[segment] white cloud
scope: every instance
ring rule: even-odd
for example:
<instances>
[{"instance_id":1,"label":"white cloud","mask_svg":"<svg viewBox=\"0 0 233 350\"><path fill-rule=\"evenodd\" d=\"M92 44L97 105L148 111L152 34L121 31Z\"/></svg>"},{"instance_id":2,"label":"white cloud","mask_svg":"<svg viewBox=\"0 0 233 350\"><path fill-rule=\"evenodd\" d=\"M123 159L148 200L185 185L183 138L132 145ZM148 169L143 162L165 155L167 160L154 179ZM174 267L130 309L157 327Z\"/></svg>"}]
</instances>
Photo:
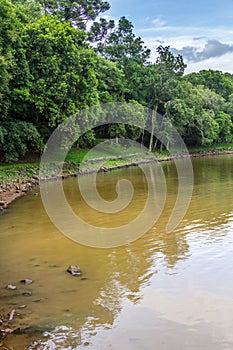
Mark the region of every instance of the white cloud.
<instances>
[{"instance_id":1,"label":"white cloud","mask_svg":"<svg viewBox=\"0 0 233 350\"><path fill-rule=\"evenodd\" d=\"M196 71L203 69L215 69L223 71L227 71L233 73L233 46L233 29L221 26L216 27L190 26L169 26L159 18L154 19L153 24L150 28L145 28L140 30L140 33L147 47L151 49L151 60L154 62L157 56L156 49L161 41L163 46L169 46L174 49L174 54L181 53L188 65L187 72Z\"/></svg>"},{"instance_id":2,"label":"white cloud","mask_svg":"<svg viewBox=\"0 0 233 350\"><path fill-rule=\"evenodd\" d=\"M233 28L221 27L223 26L218 27L190 26L173 26L165 25L166 23L159 25L160 18L153 20L158 22L155 24L157 25L149 27L140 29L140 33L145 37L159 36L159 39L164 38L170 39L174 37L183 37L185 32L185 36L189 37L196 40L202 39L206 37L210 39L215 39L230 43L232 42L233 32Z\"/></svg>"},{"instance_id":3,"label":"white cloud","mask_svg":"<svg viewBox=\"0 0 233 350\"><path fill-rule=\"evenodd\" d=\"M181 53L187 65L186 73L203 69L214 69L223 71L233 73L233 52L230 51L233 50L233 28L221 26L212 27L192 25L168 25L166 21L160 15L152 20L151 17L146 17L144 23L150 21L151 26L146 28L140 28L134 27L134 31L136 35L141 37L147 47L151 49L151 61L155 62L157 55L156 49L160 45L169 46L173 49L175 54ZM117 26L118 20L111 16L106 15L100 16L107 20L114 19Z\"/></svg>"},{"instance_id":4,"label":"white cloud","mask_svg":"<svg viewBox=\"0 0 233 350\"><path fill-rule=\"evenodd\" d=\"M171 47L171 51L175 54L180 54L184 57L183 58L190 62L198 62L206 60L214 57L218 58L228 53L232 53L233 51L233 45L229 45L221 42L217 40L207 40L203 48L201 48L194 46L188 45L190 46L185 46L181 49L178 49L174 47Z\"/></svg>"},{"instance_id":5,"label":"white cloud","mask_svg":"<svg viewBox=\"0 0 233 350\"><path fill-rule=\"evenodd\" d=\"M158 27L160 27L160 28L165 26L166 24L166 22L160 18L158 18L160 17L156 18L151 22Z\"/></svg>"},{"instance_id":6,"label":"white cloud","mask_svg":"<svg viewBox=\"0 0 233 350\"><path fill-rule=\"evenodd\" d=\"M224 55L221 55L223 56L217 58L215 57L210 58L202 61L193 63L189 62L187 65L187 69L186 69L185 73L198 72L203 69L207 69L218 70L225 72L229 72L229 73L233 74L233 53L228 53Z\"/></svg>"},{"instance_id":7,"label":"white cloud","mask_svg":"<svg viewBox=\"0 0 233 350\"><path fill-rule=\"evenodd\" d=\"M198 41L193 38L188 37L184 36L177 38L177 37L166 39L160 41L159 39L155 38L146 38L145 43L146 46L151 49L151 60L154 62L157 56L156 49L161 43L165 46L175 47L177 50L181 50L185 47L189 46L196 49L199 53L203 51L207 42L208 41L204 38ZM184 73L197 72L203 69L208 69L219 70L224 72L228 72L233 74L233 52L230 52L223 54L218 57L212 57L204 59L200 59L200 61L196 62L191 62L184 58L185 63L187 64L187 69Z\"/></svg>"}]
</instances>

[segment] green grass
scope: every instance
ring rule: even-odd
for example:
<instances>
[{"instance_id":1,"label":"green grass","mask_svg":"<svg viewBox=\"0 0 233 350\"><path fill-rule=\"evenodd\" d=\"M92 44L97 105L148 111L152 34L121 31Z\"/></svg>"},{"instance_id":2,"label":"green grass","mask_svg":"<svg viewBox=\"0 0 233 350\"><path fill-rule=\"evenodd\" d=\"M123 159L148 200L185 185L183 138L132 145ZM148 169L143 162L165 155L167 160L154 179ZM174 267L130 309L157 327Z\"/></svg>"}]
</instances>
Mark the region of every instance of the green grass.
<instances>
[{"instance_id":1,"label":"green grass","mask_svg":"<svg viewBox=\"0 0 233 350\"><path fill-rule=\"evenodd\" d=\"M153 153L154 156L158 158L165 158L169 156L170 154L170 152L166 149L165 149L161 151L159 150L155 150Z\"/></svg>"},{"instance_id":2,"label":"green grass","mask_svg":"<svg viewBox=\"0 0 233 350\"><path fill-rule=\"evenodd\" d=\"M150 157L150 155L145 153L145 151L139 147L122 148L120 145L114 144L99 143L98 146L91 150L78 149L74 146L68 153L65 160L68 164L65 165L63 171L69 173L76 172L84 157L87 159L103 158L108 157L125 156L125 159L108 159L103 165L107 167L118 166L137 161L141 159ZM26 180L39 171L39 158L36 163L34 158L32 162L27 162L27 160L32 161L32 157L25 160L25 163L5 164L0 165L0 183L13 182L19 180ZM214 151L222 152L232 150L233 152L233 144L222 143L224 144L213 145L209 146L189 147L188 150L191 153ZM161 152L157 151L152 153L158 158L164 158L170 155L166 149ZM86 163L85 167L82 167L83 170L86 169L90 170L99 167L99 164ZM135 154L135 157L126 157L130 154Z\"/></svg>"},{"instance_id":3,"label":"green grass","mask_svg":"<svg viewBox=\"0 0 233 350\"><path fill-rule=\"evenodd\" d=\"M39 164L31 164L27 163L25 164L21 164L1 165L0 168L0 182L13 182L17 180L22 180L30 178L33 174L37 172L39 168Z\"/></svg>"},{"instance_id":4,"label":"green grass","mask_svg":"<svg viewBox=\"0 0 233 350\"><path fill-rule=\"evenodd\" d=\"M80 163L83 159L85 156L85 159L92 159L106 157L123 155L132 154L136 154L140 153L142 155L146 153L139 147L134 147L132 146L127 148L123 148L122 146L115 144L107 144L103 142L99 143L97 147L94 147L89 153L89 150L78 149L75 147L72 148L67 155L65 161L70 162L75 162Z\"/></svg>"},{"instance_id":5,"label":"green grass","mask_svg":"<svg viewBox=\"0 0 233 350\"><path fill-rule=\"evenodd\" d=\"M224 151L233 150L233 143L220 143L222 144L218 144L207 146L198 146L188 147L188 151L191 153L193 153L205 151Z\"/></svg>"}]
</instances>

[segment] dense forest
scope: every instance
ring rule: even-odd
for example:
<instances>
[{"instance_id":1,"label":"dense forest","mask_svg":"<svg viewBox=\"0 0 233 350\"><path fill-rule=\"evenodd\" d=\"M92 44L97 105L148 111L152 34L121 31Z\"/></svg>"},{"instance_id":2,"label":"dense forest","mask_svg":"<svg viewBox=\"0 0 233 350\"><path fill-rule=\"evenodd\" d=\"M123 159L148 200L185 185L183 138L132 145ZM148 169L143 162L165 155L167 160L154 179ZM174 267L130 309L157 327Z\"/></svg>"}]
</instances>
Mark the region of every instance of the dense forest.
<instances>
[{"instance_id":1,"label":"dense forest","mask_svg":"<svg viewBox=\"0 0 233 350\"><path fill-rule=\"evenodd\" d=\"M151 56L151 52L144 44L143 40L134 34L133 24L123 16L116 24L101 17L109 8L109 4L101 0L0 0L0 158L6 162L14 161L22 157L28 152L40 152L54 129L63 121L86 108L103 103L113 102L132 103L147 107L168 118L177 129L187 145L208 145L232 141L233 121L233 75L219 71L205 70L187 75L184 74L186 66L181 55L175 56L168 47L158 46L156 60ZM81 147L88 147L94 144L97 137L112 137L130 134L131 138L143 141L150 150L161 146L153 136L144 134L143 130L131 128L124 124L108 125L103 129L92 130L77 141ZM82 122L91 129L93 122L89 119ZM144 123L152 123L152 132L156 124L149 120Z\"/></svg>"}]
</instances>

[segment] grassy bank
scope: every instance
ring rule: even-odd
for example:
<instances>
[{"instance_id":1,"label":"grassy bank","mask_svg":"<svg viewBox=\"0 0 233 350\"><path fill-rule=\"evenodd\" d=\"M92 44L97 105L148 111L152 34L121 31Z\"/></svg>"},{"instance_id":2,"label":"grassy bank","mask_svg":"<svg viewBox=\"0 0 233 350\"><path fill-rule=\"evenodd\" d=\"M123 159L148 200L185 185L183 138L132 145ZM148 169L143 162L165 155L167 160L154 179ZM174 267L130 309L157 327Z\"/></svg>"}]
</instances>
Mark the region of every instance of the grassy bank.
<instances>
[{"instance_id":1,"label":"grassy bank","mask_svg":"<svg viewBox=\"0 0 233 350\"><path fill-rule=\"evenodd\" d=\"M201 146L189 147L188 150L190 154L194 153L207 152L216 152L223 153L231 151L233 151L233 143L227 144L229 143L222 143L222 144L207 146Z\"/></svg>"},{"instance_id":2,"label":"grassy bank","mask_svg":"<svg viewBox=\"0 0 233 350\"><path fill-rule=\"evenodd\" d=\"M157 151L152 154L138 147L125 148L122 152L122 147L115 144L110 145L102 144L92 150L87 150L72 148L68 154L63 165L62 174L54 171L54 166L45 170L44 175L44 179L52 178L60 175L65 177L82 173L87 173L99 171L99 170L106 171L126 166L132 166L155 159L160 160L170 160L169 153L166 149L162 152ZM28 192L28 191L39 184L39 173L40 161L39 157L31 162L27 162L28 158L26 158L24 163L8 164L4 164L0 165L0 212L16 198ZM216 146L200 147L193 147L189 149L191 157L229 153L233 153L233 144L220 144Z\"/></svg>"},{"instance_id":3,"label":"grassy bank","mask_svg":"<svg viewBox=\"0 0 233 350\"><path fill-rule=\"evenodd\" d=\"M137 147L126 148L122 152L122 147L115 144L108 145L107 151L104 143L93 150L83 149L72 148L67 155L63 169L65 174L67 174L78 171L82 162L82 170L87 171L93 169L98 168L105 158L103 166L107 168L109 167L132 163L141 159L150 159L152 155ZM23 181L28 179L35 175L39 175L39 158L34 158L33 162L28 162L28 157L26 157L22 163L8 164L0 164L0 185L8 182ZM219 145L192 147L188 148L190 155L197 154L227 153L233 151L233 144L219 144ZM161 152L159 151L154 152L153 155L156 158L161 159L169 157L169 152L165 150Z\"/></svg>"},{"instance_id":4,"label":"grassy bank","mask_svg":"<svg viewBox=\"0 0 233 350\"><path fill-rule=\"evenodd\" d=\"M92 150L86 149L78 149L75 147L70 150L65 159L63 170L64 174L78 173L81 163L82 165L82 171L86 171L97 168L104 162L104 166L107 167L115 166L124 164L144 158L148 158L148 154L144 151L137 147L124 148L123 151L121 146L114 144L106 146L105 143ZM26 180L30 178L34 175L39 175L40 158L34 158L33 162L28 163L28 157L26 157L23 162L12 164L0 164L0 184L2 183L20 181Z\"/></svg>"}]
</instances>

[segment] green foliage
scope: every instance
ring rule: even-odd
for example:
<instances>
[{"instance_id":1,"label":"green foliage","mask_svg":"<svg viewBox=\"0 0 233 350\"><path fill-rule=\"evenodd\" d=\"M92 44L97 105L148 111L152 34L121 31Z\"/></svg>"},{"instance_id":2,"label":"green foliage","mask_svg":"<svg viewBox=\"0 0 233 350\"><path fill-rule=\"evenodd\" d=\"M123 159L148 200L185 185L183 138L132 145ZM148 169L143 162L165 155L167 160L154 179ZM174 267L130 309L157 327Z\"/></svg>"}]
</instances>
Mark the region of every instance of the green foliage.
<instances>
[{"instance_id":1,"label":"green foliage","mask_svg":"<svg viewBox=\"0 0 233 350\"><path fill-rule=\"evenodd\" d=\"M12 43L13 43L17 40L19 33L19 32L21 25L19 20L17 16L17 10L10 0L0 0L0 16L1 20L0 25L0 40L1 54L5 55L10 52L12 51Z\"/></svg>"},{"instance_id":2,"label":"green foliage","mask_svg":"<svg viewBox=\"0 0 233 350\"><path fill-rule=\"evenodd\" d=\"M228 100L229 96L233 93L233 78L231 74L227 73L223 73L220 71L206 70L202 70L198 73L192 73L186 76L186 79L191 82L194 86L201 85L207 87L211 90L223 97L224 99Z\"/></svg>"},{"instance_id":3,"label":"green foliage","mask_svg":"<svg viewBox=\"0 0 233 350\"><path fill-rule=\"evenodd\" d=\"M1 124L0 129L0 154L1 158L3 158L5 162L10 162L15 161L24 156L27 151L36 152L40 152L42 144L41 138L36 128L30 123L19 121L14 120L14 121L5 122Z\"/></svg>"},{"instance_id":4,"label":"green foliage","mask_svg":"<svg viewBox=\"0 0 233 350\"><path fill-rule=\"evenodd\" d=\"M144 43L140 37L136 37L133 31L133 24L125 17L121 17L117 27L108 35L106 35L105 39L96 46L101 55L105 57L107 61L112 60L120 68L124 76L124 79L122 83L121 93L118 97L118 101L124 99L127 101L134 99L143 104L146 105L144 82L147 74L146 65L150 55L150 51L144 44Z\"/></svg>"},{"instance_id":5,"label":"green foliage","mask_svg":"<svg viewBox=\"0 0 233 350\"><path fill-rule=\"evenodd\" d=\"M26 15L21 8L21 6L16 6L9 1L0 1L0 16L1 20L0 31L1 36L0 45L0 71L1 75L0 100L0 104L1 120L7 120L12 118L17 119L24 119L27 113L24 102L28 100L30 92L30 77L29 64L26 57L26 53L24 37L24 28Z\"/></svg>"},{"instance_id":6,"label":"green foliage","mask_svg":"<svg viewBox=\"0 0 233 350\"><path fill-rule=\"evenodd\" d=\"M37 0L43 8L45 13L49 15L55 15L62 21L70 22L74 27L80 29L84 31L88 34L86 38L91 42L103 40L109 30L111 30L114 26L114 20L107 21L105 18L101 18L96 22L100 15L106 11L111 7L107 1L97 0L86 0L82 1L66 0Z\"/></svg>"},{"instance_id":7,"label":"green foliage","mask_svg":"<svg viewBox=\"0 0 233 350\"><path fill-rule=\"evenodd\" d=\"M122 100L126 89L124 85L125 83L124 79L125 79L123 71L119 68L118 68L116 63L110 61L100 56L97 56L95 65L97 81L98 81L98 89L100 102L105 103L112 102L116 102Z\"/></svg>"},{"instance_id":8,"label":"green foliage","mask_svg":"<svg viewBox=\"0 0 233 350\"><path fill-rule=\"evenodd\" d=\"M15 3L19 17L22 22L27 23L32 20L34 20L44 14L44 11L42 5L41 5L39 0L11 0L14 5Z\"/></svg>"},{"instance_id":9,"label":"green foliage","mask_svg":"<svg viewBox=\"0 0 233 350\"><path fill-rule=\"evenodd\" d=\"M225 112L231 116L232 123L233 121L233 93L229 96L228 101L224 101L223 108L222 108L224 112Z\"/></svg>"},{"instance_id":10,"label":"green foliage","mask_svg":"<svg viewBox=\"0 0 233 350\"><path fill-rule=\"evenodd\" d=\"M1 120L5 120L11 112L11 107L17 103L17 94L22 94L23 90L27 89L28 68L25 58L23 44L21 35L23 27L18 15L19 13L18 9L9 1L0 0L0 73L0 106Z\"/></svg>"},{"instance_id":11,"label":"green foliage","mask_svg":"<svg viewBox=\"0 0 233 350\"><path fill-rule=\"evenodd\" d=\"M77 118L64 126L62 145L65 149L69 142L86 130L90 130L79 139L78 144L82 147L90 147L95 144L95 137L110 137L117 140L121 136L135 140L142 140L152 150L161 146L153 134L157 127L168 147L172 134L169 123L164 123L163 128L159 128L157 117L159 113L168 118L177 129L187 144L196 145L209 145L221 142L232 142L233 118L233 74L210 70L204 70L198 73L193 73L183 77L185 66L182 56L175 56L170 50L169 46L158 46L157 51L158 57L155 63L149 63L150 52L140 37L136 37L133 31L133 24L125 17L121 17L117 25L98 16L109 9L109 3L101 0L87 0L83 1L63 0L0 0L0 135L1 157L9 161L23 156L27 151L37 150L41 145L41 136L44 142L61 122L76 114ZM92 130L96 121L104 117L98 103L122 102L121 108L109 110L109 124ZM152 109L152 114L145 117L142 105ZM146 125L152 130L151 135L141 132ZM89 45L88 41L97 42L92 49ZM88 107L96 105L94 109L87 111ZM115 117L118 123L110 125ZM97 55L97 50L102 56Z\"/></svg>"},{"instance_id":12,"label":"green foliage","mask_svg":"<svg viewBox=\"0 0 233 350\"><path fill-rule=\"evenodd\" d=\"M146 86L145 88L145 83L147 80L149 71L148 70L148 66L142 64L138 62L133 59L129 59L125 62L124 69L124 73L125 81L124 79L125 86L124 93L124 97L126 101L135 100L145 106L148 106L148 92Z\"/></svg>"},{"instance_id":13,"label":"green foliage","mask_svg":"<svg viewBox=\"0 0 233 350\"><path fill-rule=\"evenodd\" d=\"M145 88L147 92L147 104L153 111L148 121L148 127L151 131L149 145L149 150L152 151L156 147L152 144L157 142L154 138L154 132L157 126L160 130L160 139L162 130L157 124L157 113L164 115L166 112L166 104L176 98L180 93L180 82L185 66L183 60L181 56L175 56L170 52L169 47L164 47L160 46L157 50L159 55L156 64L152 64L147 67L147 76L145 80ZM171 136L169 133L170 131L167 126L164 126L164 130L163 135L167 140L167 145L170 141Z\"/></svg>"},{"instance_id":14,"label":"green foliage","mask_svg":"<svg viewBox=\"0 0 233 350\"><path fill-rule=\"evenodd\" d=\"M156 61L156 63L161 64L159 65L164 65L166 70L169 71L173 74L175 73L178 74L182 76L186 67L186 64L184 64L183 58L181 55L175 56L173 54L170 50L170 47L168 46L164 47L160 45L157 49L158 57Z\"/></svg>"},{"instance_id":15,"label":"green foliage","mask_svg":"<svg viewBox=\"0 0 233 350\"><path fill-rule=\"evenodd\" d=\"M48 14L52 14L56 15L59 19L67 21L72 21L75 25L77 27L81 29L85 29L87 21L93 21L102 13L106 11L110 8L108 2L100 0L93 1L93 0L80 1L66 0L39 0L44 9Z\"/></svg>"},{"instance_id":16,"label":"green foliage","mask_svg":"<svg viewBox=\"0 0 233 350\"><path fill-rule=\"evenodd\" d=\"M124 124L120 124L119 123L115 124L112 124L109 128L109 132L110 138L114 138L116 139L116 143L118 143L118 139L121 137L124 137L126 133L125 125Z\"/></svg>"},{"instance_id":17,"label":"green foliage","mask_svg":"<svg viewBox=\"0 0 233 350\"><path fill-rule=\"evenodd\" d=\"M114 116L117 117L118 122L121 119L122 123L111 124L108 131L110 138L116 138L117 144L120 137L125 137L134 140L138 140L140 137L145 126L145 114L143 106L136 101L131 100L130 103L122 103L116 106L116 110L112 109L110 113L112 113L112 120L114 120Z\"/></svg>"},{"instance_id":18,"label":"green foliage","mask_svg":"<svg viewBox=\"0 0 233 350\"><path fill-rule=\"evenodd\" d=\"M0 120L2 120L6 119L10 104L10 101L8 97L9 91L9 83L11 76L8 70L9 64L9 60L7 60L5 56L0 56Z\"/></svg>"},{"instance_id":19,"label":"green foliage","mask_svg":"<svg viewBox=\"0 0 233 350\"><path fill-rule=\"evenodd\" d=\"M87 33L88 40L91 42L99 42L103 40L111 30L115 27L115 23L114 20L110 20L108 21L104 18L100 18L99 22L95 21L92 25L91 28Z\"/></svg>"},{"instance_id":20,"label":"green foliage","mask_svg":"<svg viewBox=\"0 0 233 350\"><path fill-rule=\"evenodd\" d=\"M150 54L150 50L144 46L144 43L139 36L137 38L133 32L133 24L125 17L121 17L119 21L118 25L107 37L104 42L98 44L98 50L104 57L116 62L123 66L127 63L128 59L132 59L142 64L148 60Z\"/></svg>"},{"instance_id":21,"label":"green foliage","mask_svg":"<svg viewBox=\"0 0 233 350\"><path fill-rule=\"evenodd\" d=\"M230 116L222 111L220 111L217 116L216 122L217 122L219 126L219 130L218 141L220 143L227 142L232 142L233 140L233 123Z\"/></svg>"},{"instance_id":22,"label":"green foliage","mask_svg":"<svg viewBox=\"0 0 233 350\"><path fill-rule=\"evenodd\" d=\"M95 140L95 134L93 130L90 130L83 135L83 136L78 139L77 143L79 147L84 148L89 148L94 146L96 141Z\"/></svg>"},{"instance_id":23,"label":"green foliage","mask_svg":"<svg viewBox=\"0 0 233 350\"><path fill-rule=\"evenodd\" d=\"M202 86L194 86L189 82L184 79L181 83L181 91L178 97L166 104L166 111L174 126L176 127L187 144L198 145L196 144L206 145L217 142L219 137L219 121L217 118L223 100L222 97L209 89Z\"/></svg>"},{"instance_id":24,"label":"green foliage","mask_svg":"<svg viewBox=\"0 0 233 350\"><path fill-rule=\"evenodd\" d=\"M25 39L27 46L27 59L29 63L31 76L30 80L31 84L30 95L27 105L28 112L27 114L32 122L41 123L46 123L49 127L54 127L67 118L80 110L84 109L97 103L98 99L97 90L97 82L94 71L95 53L88 46L85 42L85 36L83 32L74 28L68 23L61 22L56 18L52 16L44 16L25 27Z\"/></svg>"},{"instance_id":25,"label":"green foliage","mask_svg":"<svg viewBox=\"0 0 233 350\"><path fill-rule=\"evenodd\" d=\"M169 50L169 47L162 48L161 45L158 49L159 56L156 64L152 64L147 67L147 76L145 81L147 90L147 99L149 107L153 109L157 108L162 115L164 112L164 106L167 102L172 100L179 95L181 90L180 86L180 82L185 66L181 57L179 56L175 57Z\"/></svg>"}]
</instances>

